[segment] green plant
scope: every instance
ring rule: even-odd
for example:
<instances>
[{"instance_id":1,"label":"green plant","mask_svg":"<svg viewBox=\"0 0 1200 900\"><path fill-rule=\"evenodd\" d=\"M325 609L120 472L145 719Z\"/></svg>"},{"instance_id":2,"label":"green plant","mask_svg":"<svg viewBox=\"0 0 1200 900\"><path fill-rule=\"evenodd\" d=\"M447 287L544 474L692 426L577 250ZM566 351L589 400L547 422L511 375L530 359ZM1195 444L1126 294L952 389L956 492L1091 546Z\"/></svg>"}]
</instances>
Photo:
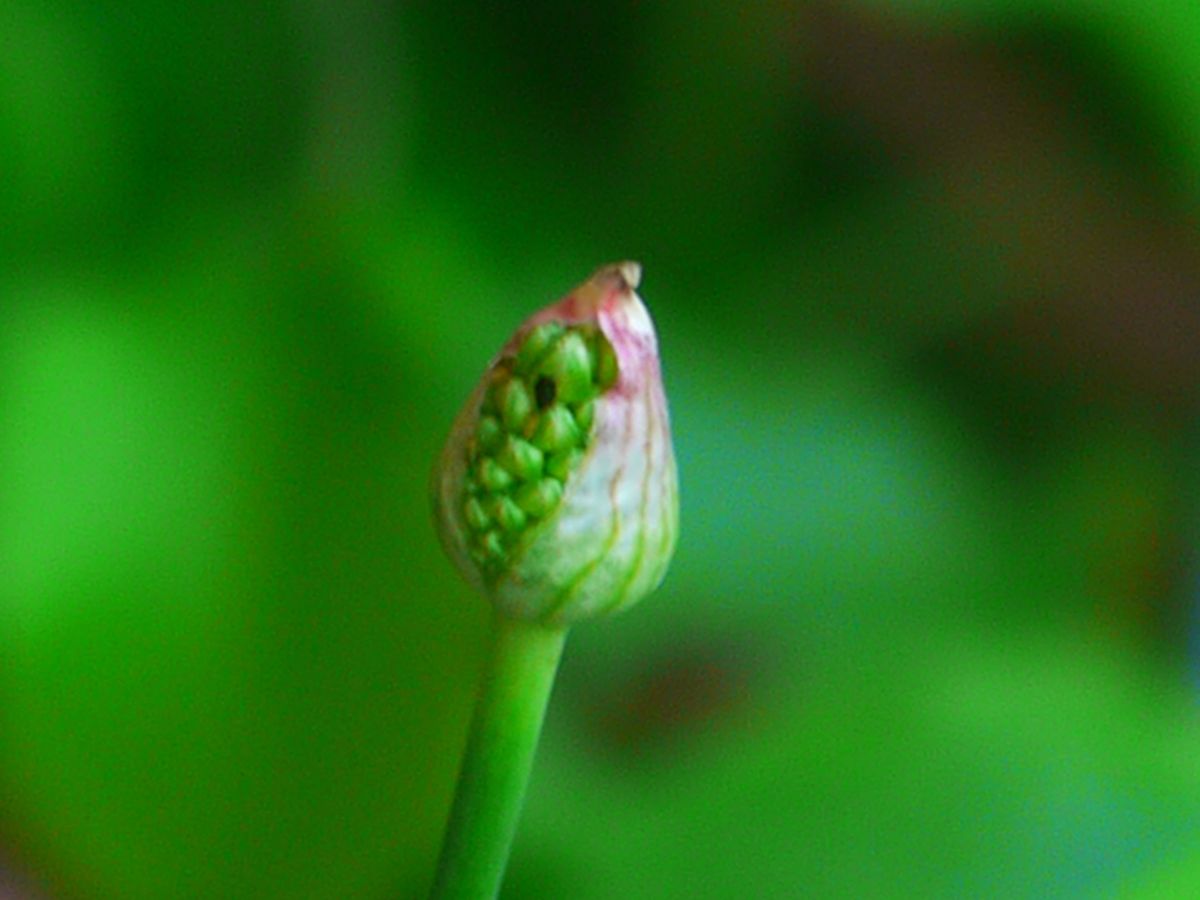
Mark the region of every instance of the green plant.
<instances>
[{"instance_id":1,"label":"green plant","mask_svg":"<svg viewBox=\"0 0 1200 900\"><path fill-rule=\"evenodd\" d=\"M677 477L655 333L649 314L636 293L641 269L628 262L604 267L559 302L534 315L517 330L490 365L455 422L433 476L435 519L443 546L463 576L491 602L495 611L495 638L478 699L434 887L435 898L494 897L501 882L546 707L568 629L574 622L628 608L660 584L674 549L678 522Z\"/></svg>"}]
</instances>

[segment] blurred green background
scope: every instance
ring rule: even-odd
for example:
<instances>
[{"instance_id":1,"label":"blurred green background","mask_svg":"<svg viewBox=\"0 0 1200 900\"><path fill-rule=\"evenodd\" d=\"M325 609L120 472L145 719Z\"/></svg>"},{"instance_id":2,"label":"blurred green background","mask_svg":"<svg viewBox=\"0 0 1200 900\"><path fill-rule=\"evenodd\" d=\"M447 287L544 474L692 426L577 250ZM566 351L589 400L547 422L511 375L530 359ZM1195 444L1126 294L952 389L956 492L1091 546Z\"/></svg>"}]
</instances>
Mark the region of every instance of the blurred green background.
<instances>
[{"instance_id":1,"label":"blurred green background","mask_svg":"<svg viewBox=\"0 0 1200 900\"><path fill-rule=\"evenodd\" d=\"M629 614L572 633L504 893L505 898L999 897L1200 897L1200 574L1194 565L1200 518L1200 6L1193 0L923 0L919 2L402 4L289 0L195 6L7 0L0 6L0 850L4 896L82 898L421 898L429 884L486 639L488 613L443 560L429 523L426 474L454 415L490 355L519 321L612 259L637 257L660 334L683 490L682 543L663 589Z\"/></svg>"}]
</instances>

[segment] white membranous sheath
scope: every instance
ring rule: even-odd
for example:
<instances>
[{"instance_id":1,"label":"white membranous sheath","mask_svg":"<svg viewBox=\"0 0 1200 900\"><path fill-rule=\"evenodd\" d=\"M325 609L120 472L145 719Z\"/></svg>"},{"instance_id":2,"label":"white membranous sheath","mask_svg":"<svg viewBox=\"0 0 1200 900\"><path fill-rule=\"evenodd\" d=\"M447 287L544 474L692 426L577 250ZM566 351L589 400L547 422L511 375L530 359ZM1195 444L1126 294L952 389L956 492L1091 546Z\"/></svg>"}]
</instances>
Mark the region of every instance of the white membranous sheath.
<instances>
[{"instance_id":1,"label":"white membranous sheath","mask_svg":"<svg viewBox=\"0 0 1200 900\"><path fill-rule=\"evenodd\" d=\"M674 548L678 526L677 476L655 331L647 310L636 291L641 273L639 264L627 262L604 267L562 300L530 317L500 350L456 420L435 475L435 507L441 541L462 574L506 615L547 624L565 624L628 607L656 587L662 580Z\"/></svg>"}]
</instances>

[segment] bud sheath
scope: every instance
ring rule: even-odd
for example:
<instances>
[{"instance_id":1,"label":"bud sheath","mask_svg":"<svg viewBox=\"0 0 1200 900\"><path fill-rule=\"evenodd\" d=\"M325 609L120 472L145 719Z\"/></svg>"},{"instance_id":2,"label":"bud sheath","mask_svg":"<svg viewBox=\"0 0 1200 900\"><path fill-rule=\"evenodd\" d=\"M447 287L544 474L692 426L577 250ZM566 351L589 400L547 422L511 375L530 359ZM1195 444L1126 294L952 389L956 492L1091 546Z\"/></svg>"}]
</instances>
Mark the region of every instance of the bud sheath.
<instances>
[{"instance_id":1,"label":"bud sheath","mask_svg":"<svg viewBox=\"0 0 1200 900\"><path fill-rule=\"evenodd\" d=\"M532 316L501 349L457 418L433 476L435 514L442 543L461 572L503 615L558 627L629 606L659 585L674 550L678 523L677 477L655 332L647 310L636 293L641 269L634 262L606 266L561 301Z\"/></svg>"}]
</instances>

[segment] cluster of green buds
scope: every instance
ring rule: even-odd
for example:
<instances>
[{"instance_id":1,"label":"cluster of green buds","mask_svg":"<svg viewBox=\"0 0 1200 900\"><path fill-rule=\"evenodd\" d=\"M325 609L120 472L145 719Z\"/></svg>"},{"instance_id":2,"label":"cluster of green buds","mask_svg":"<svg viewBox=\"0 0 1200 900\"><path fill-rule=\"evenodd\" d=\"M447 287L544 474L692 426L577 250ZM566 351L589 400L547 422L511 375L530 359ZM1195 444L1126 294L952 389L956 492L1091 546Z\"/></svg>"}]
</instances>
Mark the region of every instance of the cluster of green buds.
<instances>
[{"instance_id":1,"label":"cluster of green buds","mask_svg":"<svg viewBox=\"0 0 1200 900\"><path fill-rule=\"evenodd\" d=\"M531 329L513 355L502 357L489 373L489 385L475 432L465 447L468 464L465 486L464 519L473 533L469 552L488 582L501 577L524 532L552 513L561 501L565 484L584 456L594 422L596 398L615 382L616 364L613 348L593 324L570 326L549 320Z\"/></svg>"},{"instance_id":2,"label":"cluster of green buds","mask_svg":"<svg viewBox=\"0 0 1200 900\"><path fill-rule=\"evenodd\" d=\"M636 263L607 266L561 301L529 318L500 350L458 417L433 476L435 515L441 540L462 574L508 616L562 625L629 606L660 583L674 548L678 519L677 477L655 334L649 315L635 291L641 272Z\"/></svg>"}]
</instances>

